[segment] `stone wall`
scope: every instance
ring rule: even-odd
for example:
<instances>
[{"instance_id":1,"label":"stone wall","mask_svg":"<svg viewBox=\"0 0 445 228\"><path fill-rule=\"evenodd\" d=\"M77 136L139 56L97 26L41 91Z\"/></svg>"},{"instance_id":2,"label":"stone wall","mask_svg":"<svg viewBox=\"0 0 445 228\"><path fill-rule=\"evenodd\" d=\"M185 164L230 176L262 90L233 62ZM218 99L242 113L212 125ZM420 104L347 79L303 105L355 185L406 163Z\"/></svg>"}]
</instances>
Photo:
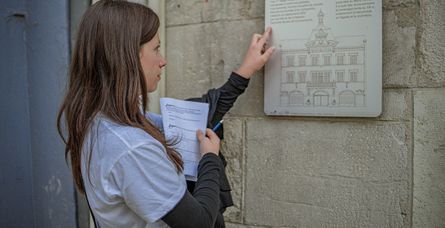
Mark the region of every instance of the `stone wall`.
<instances>
[{"instance_id":1,"label":"stone wall","mask_svg":"<svg viewBox=\"0 0 445 228\"><path fill-rule=\"evenodd\" d=\"M235 205L224 214L230 228L259 227L445 227L445 153L445 0L383 0L383 114L376 118L269 117L263 113L263 72L258 72L251 81L249 87L226 118L223 151L229 162L227 169L233 189ZM166 0L166 56L168 63L166 70L166 93L168 97L184 98L198 96L210 89L222 85L241 62L253 33L261 33L264 28L264 0Z\"/></svg>"}]
</instances>

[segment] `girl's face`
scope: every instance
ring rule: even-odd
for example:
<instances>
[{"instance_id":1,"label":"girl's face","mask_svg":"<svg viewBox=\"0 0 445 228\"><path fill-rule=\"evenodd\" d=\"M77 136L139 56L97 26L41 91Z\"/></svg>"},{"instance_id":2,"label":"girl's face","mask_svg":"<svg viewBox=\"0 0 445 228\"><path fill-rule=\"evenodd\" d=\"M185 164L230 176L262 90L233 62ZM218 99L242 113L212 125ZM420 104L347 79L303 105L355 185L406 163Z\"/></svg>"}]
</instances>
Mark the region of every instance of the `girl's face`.
<instances>
[{"instance_id":1,"label":"girl's face","mask_svg":"<svg viewBox=\"0 0 445 228\"><path fill-rule=\"evenodd\" d=\"M160 53L160 45L159 32L148 42L143 44L140 52L140 58L141 64L144 74L147 85L148 92L152 92L156 90L158 83L161 79L160 74L161 76L162 69L167 63L166 61Z\"/></svg>"}]
</instances>

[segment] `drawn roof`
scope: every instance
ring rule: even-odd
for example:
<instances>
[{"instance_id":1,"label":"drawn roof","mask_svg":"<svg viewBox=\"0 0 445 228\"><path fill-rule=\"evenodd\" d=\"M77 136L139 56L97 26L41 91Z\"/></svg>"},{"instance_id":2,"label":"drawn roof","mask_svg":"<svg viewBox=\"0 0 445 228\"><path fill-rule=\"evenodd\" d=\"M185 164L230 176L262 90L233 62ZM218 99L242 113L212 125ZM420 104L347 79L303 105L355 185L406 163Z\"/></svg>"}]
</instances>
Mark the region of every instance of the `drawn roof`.
<instances>
[{"instance_id":1,"label":"drawn roof","mask_svg":"<svg viewBox=\"0 0 445 228\"><path fill-rule=\"evenodd\" d=\"M350 47L350 48L363 46L364 42L366 42L364 36L341 36L337 37L333 35L333 33L330 28L324 25L324 13L320 10L318 14L318 23L316 27L312 31L308 39L299 39L281 40L279 46L280 50L292 51L303 50L313 48L325 47L346 48Z\"/></svg>"}]
</instances>

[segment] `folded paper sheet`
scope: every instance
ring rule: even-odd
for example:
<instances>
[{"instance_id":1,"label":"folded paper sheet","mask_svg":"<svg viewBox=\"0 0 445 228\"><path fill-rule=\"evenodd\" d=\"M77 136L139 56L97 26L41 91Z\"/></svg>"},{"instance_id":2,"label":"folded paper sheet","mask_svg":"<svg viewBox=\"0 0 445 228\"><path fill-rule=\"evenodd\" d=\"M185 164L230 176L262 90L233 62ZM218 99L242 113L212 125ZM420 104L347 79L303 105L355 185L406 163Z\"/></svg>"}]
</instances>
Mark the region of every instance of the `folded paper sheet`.
<instances>
[{"instance_id":1,"label":"folded paper sheet","mask_svg":"<svg viewBox=\"0 0 445 228\"><path fill-rule=\"evenodd\" d=\"M205 132L207 122L209 106L207 103L203 103L180 100L169 98L161 98L160 101L162 118L165 137L169 140L177 141L179 142L173 146L182 156L184 163L184 173L187 180L197 181L197 170L201 155L199 149L199 144L196 133L199 128L203 132Z\"/></svg>"}]
</instances>

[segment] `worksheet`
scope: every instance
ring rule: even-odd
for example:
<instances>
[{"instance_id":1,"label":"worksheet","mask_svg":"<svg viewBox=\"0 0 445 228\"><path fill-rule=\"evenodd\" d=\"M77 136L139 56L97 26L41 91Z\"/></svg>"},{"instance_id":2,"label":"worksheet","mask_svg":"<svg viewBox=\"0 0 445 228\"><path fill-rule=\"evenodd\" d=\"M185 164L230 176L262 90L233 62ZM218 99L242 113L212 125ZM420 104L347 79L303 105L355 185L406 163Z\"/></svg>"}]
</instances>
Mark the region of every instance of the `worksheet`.
<instances>
[{"instance_id":1,"label":"worksheet","mask_svg":"<svg viewBox=\"0 0 445 228\"><path fill-rule=\"evenodd\" d=\"M199 144L196 133L199 128L204 133L205 133L207 122L209 106L207 103L194 102L181 100L170 98L161 98L160 101L161 111L163 122L164 134L167 140L171 140L178 143L173 146L182 156L184 163L184 173L187 180L197 181L198 170L197 170L201 155L199 149Z\"/></svg>"}]
</instances>

